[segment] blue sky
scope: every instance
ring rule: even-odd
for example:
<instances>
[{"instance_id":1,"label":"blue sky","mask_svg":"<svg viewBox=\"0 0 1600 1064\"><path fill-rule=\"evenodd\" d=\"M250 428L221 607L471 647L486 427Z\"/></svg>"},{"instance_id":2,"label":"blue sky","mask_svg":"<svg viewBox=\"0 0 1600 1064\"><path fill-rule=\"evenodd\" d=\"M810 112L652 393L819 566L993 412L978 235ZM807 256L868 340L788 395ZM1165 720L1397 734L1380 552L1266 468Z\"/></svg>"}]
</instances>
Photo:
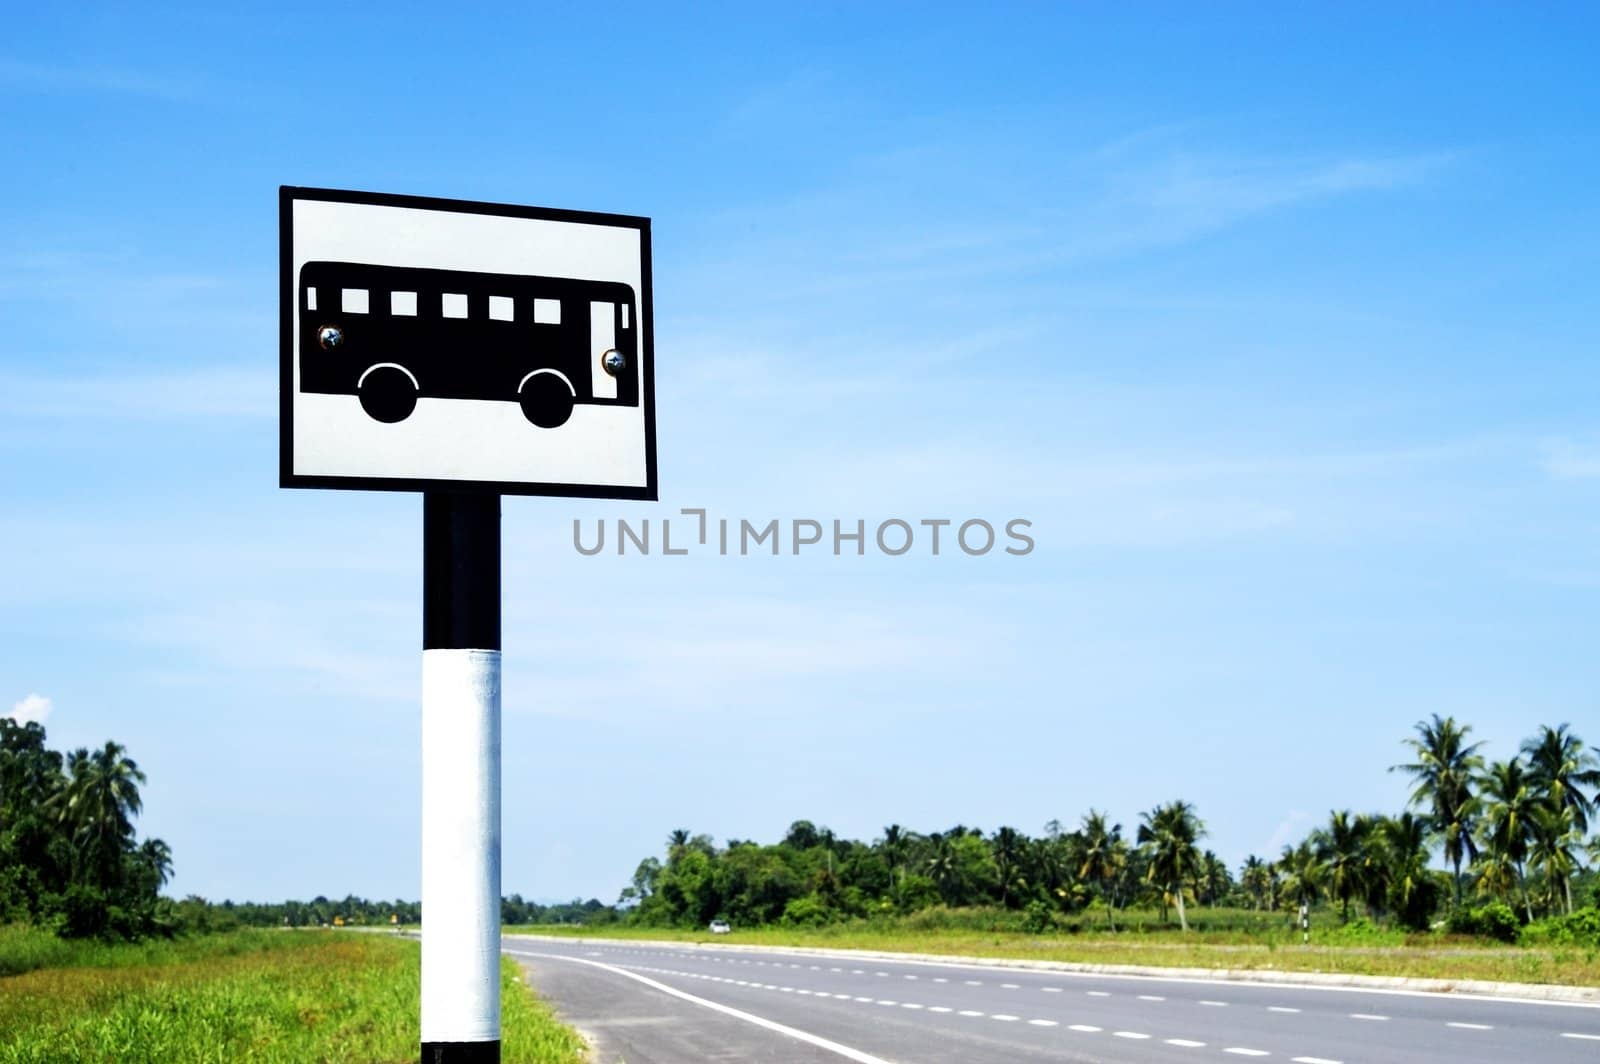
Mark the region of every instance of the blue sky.
<instances>
[{"instance_id":1,"label":"blue sky","mask_svg":"<svg viewBox=\"0 0 1600 1064\"><path fill-rule=\"evenodd\" d=\"M1334 808L1397 810L1402 738L1428 713L1455 714L1502 757L1539 724L1567 721L1599 743L1600 383L1595 371L1597 88L1581 63L1599 27L1584 7L1346 5L1287 13L1279 6L931 5L462 10L281 4L258 10L32 7L11 12L0 52L0 474L0 704L45 717L55 746L124 742L150 776L141 828L174 846L177 892L237 898L418 894L420 498L276 488L277 185L317 185L644 214L654 222L661 503L505 502L505 890L542 898L614 896L672 828L770 841L801 816L865 838L887 825L1040 828L1103 807L1128 826L1158 801L1194 801L1229 864L1297 838ZM1038 547L1028 556L582 558L571 547L572 520L669 517L685 506L736 519L1029 518Z\"/></svg>"}]
</instances>

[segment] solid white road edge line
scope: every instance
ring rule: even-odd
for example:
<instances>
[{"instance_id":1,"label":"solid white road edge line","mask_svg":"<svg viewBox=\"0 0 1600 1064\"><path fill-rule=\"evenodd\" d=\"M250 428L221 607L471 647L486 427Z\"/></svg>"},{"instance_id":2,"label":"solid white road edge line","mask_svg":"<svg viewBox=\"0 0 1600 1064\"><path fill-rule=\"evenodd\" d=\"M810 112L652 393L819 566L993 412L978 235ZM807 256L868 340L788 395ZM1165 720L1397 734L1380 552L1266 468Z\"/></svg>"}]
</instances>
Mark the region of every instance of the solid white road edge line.
<instances>
[{"instance_id":1,"label":"solid white road edge line","mask_svg":"<svg viewBox=\"0 0 1600 1064\"><path fill-rule=\"evenodd\" d=\"M610 965L580 957L533 953L525 953L521 955L550 959L564 960L594 967L631 979L672 996L831 1052L861 1064L891 1064L884 1059L795 1028L679 990L644 976ZM507 950L515 955L519 951Z\"/></svg>"}]
</instances>

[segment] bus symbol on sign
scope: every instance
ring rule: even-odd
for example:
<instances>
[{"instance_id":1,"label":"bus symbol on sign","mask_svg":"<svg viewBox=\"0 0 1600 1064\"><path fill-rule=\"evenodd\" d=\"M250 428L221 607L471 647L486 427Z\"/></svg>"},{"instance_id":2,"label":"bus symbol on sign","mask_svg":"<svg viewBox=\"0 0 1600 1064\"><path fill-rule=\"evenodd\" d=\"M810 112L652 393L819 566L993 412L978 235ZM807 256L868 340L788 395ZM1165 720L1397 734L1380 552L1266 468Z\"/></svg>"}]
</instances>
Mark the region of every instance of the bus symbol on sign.
<instances>
[{"instance_id":1,"label":"bus symbol on sign","mask_svg":"<svg viewBox=\"0 0 1600 1064\"><path fill-rule=\"evenodd\" d=\"M286 486L461 490L655 499L653 356L648 219L402 196L285 187L281 192L283 299L280 398L282 409L281 482Z\"/></svg>"},{"instance_id":2,"label":"bus symbol on sign","mask_svg":"<svg viewBox=\"0 0 1600 1064\"><path fill-rule=\"evenodd\" d=\"M421 397L516 402L531 425L552 430L567 424L577 404L638 405L635 293L623 283L318 261L305 263L300 272L299 382L301 391L357 396L364 412L375 421L392 424L407 420Z\"/></svg>"}]
</instances>

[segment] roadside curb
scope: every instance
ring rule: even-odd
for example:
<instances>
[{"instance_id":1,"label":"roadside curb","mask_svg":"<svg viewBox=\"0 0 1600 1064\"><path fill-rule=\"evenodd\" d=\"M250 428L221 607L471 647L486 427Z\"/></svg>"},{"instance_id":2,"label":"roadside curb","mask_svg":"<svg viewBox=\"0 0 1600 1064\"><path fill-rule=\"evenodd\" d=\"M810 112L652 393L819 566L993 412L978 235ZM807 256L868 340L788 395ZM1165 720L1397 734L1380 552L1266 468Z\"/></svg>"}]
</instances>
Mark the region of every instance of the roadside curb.
<instances>
[{"instance_id":1,"label":"roadside curb","mask_svg":"<svg viewBox=\"0 0 1600 1064\"><path fill-rule=\"evenodd\" d=\"M930 954L801 946L738 945L730 943L558 936L517 933L502 938L625 946L648 945L707 951L746 951L837 958L853 958L936 965L951 965L1144 978L1209 981L1483 997L1600 1007L1600 987L1403 977L1255 969L1224 969L1125 965Z\"/></svg>"}]
</instances>

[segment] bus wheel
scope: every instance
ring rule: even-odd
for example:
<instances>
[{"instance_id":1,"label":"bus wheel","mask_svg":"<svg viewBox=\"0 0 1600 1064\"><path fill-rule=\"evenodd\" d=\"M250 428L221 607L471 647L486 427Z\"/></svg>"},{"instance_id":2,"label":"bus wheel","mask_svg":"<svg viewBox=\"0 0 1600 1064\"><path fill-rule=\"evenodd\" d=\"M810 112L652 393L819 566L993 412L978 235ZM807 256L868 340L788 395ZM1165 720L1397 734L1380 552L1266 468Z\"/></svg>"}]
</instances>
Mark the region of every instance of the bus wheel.
<instances>
[{"instance_id":1,"label":"bus wheel","mask_svg":"<svg viewBox=\"0 0 1600 1064\"><path fill-rule=\"evenodd\" d=\"M414 411L417 400L417 388L409 374L399 367L392 365L380 365L366 371L358 387L361 406L370 417L382 423L396 423L404 420Z\"/></svg>"},{"instance_id":2,"label":"bus wheel","mask_svg":"<svg viewBox=\"0 0 1600 1064\"><path fill-rule=\"evenodd\" d=\"M535 373L527 378L520 389L519 398L521 410L529 422L541 428L551 429L559 427L567 422L574 408L574 397L568 385L558 376L553 373Z\"/></svg>"}]
</instances>

